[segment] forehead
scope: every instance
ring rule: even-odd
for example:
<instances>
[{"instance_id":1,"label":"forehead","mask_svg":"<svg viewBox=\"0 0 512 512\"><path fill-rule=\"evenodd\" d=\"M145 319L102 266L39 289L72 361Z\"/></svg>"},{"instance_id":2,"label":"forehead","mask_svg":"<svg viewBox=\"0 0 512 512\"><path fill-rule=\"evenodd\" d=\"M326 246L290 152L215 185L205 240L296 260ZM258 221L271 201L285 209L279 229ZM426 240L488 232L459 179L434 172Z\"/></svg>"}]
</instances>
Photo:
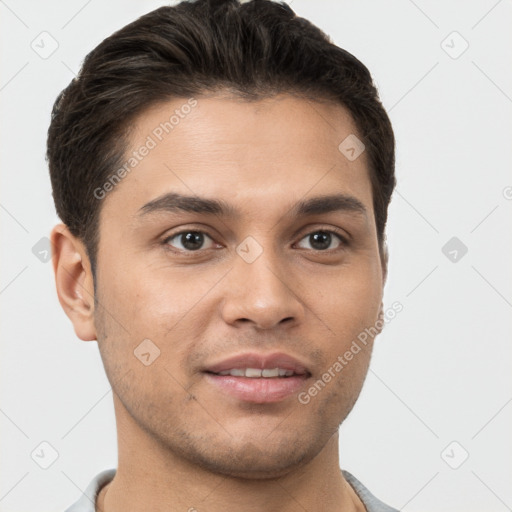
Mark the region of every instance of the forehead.
<instances>
[{"instance_id":1,"label":"forehead","mask_svg":"<svg viewBox=\"0 0 512 512\"><path fill-rule=\"evenodd\" d=\"M107 200L117 208L133 215L146 203L168 192L222 199L240 209L252 209L302 198L309 194L322 195L338 192L355 196L372 212L371 187L365 151L356 159L350 160L339 146L348 138L358 136L355 122L346 108L339 104L323 103L285 94L251 102L234 97L221 96L186 98L178 98L155 105L141 114L135 121L130 132L129 143L122 165L126 172Z\"/></svg>"}]
</instances>

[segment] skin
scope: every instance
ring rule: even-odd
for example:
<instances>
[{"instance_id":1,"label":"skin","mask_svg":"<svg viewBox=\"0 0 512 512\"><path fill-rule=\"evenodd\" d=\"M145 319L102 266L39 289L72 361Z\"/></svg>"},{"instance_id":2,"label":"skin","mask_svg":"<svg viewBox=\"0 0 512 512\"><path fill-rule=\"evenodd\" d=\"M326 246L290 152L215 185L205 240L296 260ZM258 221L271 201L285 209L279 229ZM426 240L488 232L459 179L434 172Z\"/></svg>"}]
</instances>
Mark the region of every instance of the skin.
<instances>
[{"instance_id":1,"label":"skin","mask_svg":"<svg viewBox=\"0 0 512 512\"><path fill-rule=\"evenodd\" d=\"M207 365L244 351L268 352L283 351L306 363L312 375L303 389L307 390L349 347L360 332L375 324L381 314L386 263L380 255L375 223L366 153L351 162L337 149L341 141L357 131L349 112L340 105L314 102L285 94L251 103L226 96L199 97L197 106L101 201L96 303L89 259L81 241L72 236L62 223L53 228L54 266L59 301L72 322L77 336L84 341L97 340L106 373L112 386L118 437L118 468L114 480L101 491L96 507L109 512L154 510L263 511L364 511L364 507L339 468L338 429L357 399L367 373L372 349L372 341L305 406L293 395L275 404L244 403L209 386L201 370ZM234 218L195 213L166 212L138 217L141 206L169 191L224 200L238 211ZM298 218L288 213L299 200L334 193L352 195L366 207L366 216L346 210ZM128 153L140 147L152 131L188 99L175 99L147 110L134 124ZM165 239L185 229L205 232L203 249L187 251L182 238ZM236 247L250 235L264 250L254 262L248 263L236 253ZM147 367L133 353L143 339L149 339L160 349L160 356ZM322 250L308 236L322 230L338 230L349 242L343 245L334 234Z\"/></svg>"}]
</instances>

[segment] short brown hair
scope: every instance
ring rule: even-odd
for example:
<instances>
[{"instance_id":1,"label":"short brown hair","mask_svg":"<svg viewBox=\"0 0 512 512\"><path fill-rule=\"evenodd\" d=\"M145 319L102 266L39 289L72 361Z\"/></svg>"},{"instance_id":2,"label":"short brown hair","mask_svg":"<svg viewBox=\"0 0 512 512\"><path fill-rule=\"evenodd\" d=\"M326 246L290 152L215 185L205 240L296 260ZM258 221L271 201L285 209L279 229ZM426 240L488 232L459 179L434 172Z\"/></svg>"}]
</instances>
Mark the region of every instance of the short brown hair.
<instances>
[{"instance_id":1,"label":"short brown hair","mask_svg":"<svg viewBox=\"0 0 512 512\"><path fill-rule=\"evenodd\" d=\"M81 239L86 247L94 275L99 237L99 215L102 202L96 198L93 191L104 184L121 163L127 148L130 125L138 115L155 103L179 97L201 96L225 89L247 100L255 100L289 92L316 101L332 101L344 105L351 113L366 148L370 170L377 233L381 249L387 220L387 210L395 184L395 139L390 121L382 105L368 69L353 55L333 44L327 35L307 20L297 16L287 4L266 0L253 0L240 4L239 0L196 0L159 8L141 17L108 37L86 56L79 74L58 96L53 107L47 142L47 155L56 210L73 235Z\"/></svg>"}]
</instances>

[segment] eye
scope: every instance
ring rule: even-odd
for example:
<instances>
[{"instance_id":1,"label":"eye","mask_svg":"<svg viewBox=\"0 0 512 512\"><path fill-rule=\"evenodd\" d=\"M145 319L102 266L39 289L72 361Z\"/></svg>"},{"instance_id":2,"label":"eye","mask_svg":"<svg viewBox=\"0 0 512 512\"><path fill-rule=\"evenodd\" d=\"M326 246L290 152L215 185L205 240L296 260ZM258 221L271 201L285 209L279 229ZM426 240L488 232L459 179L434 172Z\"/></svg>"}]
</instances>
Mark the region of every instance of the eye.
<instances>
[{"instance_id":1,"label":"eye","mask_svg":"<svg viewBox=\"0 0 512 512\"><path fill-rule=\"evenodd\" d=\"M213 241L205 232L191 230L187 230L175 234L165 239L163 243L171 246L182 251L189 252L197 251L197 250L210 248L212 247L204 247L205 241L208 238L212 243Z\"/></svg>"},{"instance_id":2,"label":"eye","mask_svg":"<svg viewBox=\"0 0 512 512\"><path fill-rule=\"evenodd\" d=\"M301 248L317 250L318 251L324 251L328 249L335 250L347 244L347 242L342 236L337 233L333 231L323 230L319 230L310 233L300 241L306 240L310 243L311 247L306 247L299 245ZM330 247L333 241L337 241L337 245L334 248Z\"/></svg>"},{"instance_id":3,"label":"eye","mask_svg":"<svg viewBox=\"0 0 512 512\"><path fill-rule=\"evenodd\" d=\"M170 246L178 252L191 253L203 250L210 249L215 247L215 243L213 239L203 231L189 229L174 234L166 238L162 243L166 246ZM348 244L347 240L341 235L331 230L318 230L310 233L301 239L298 246L303 249L326 252L330 250L334 251ZM304 246L304 241L311 246ZM333 243L337 244L332 247Z\"/></svg>"}]
</instances>

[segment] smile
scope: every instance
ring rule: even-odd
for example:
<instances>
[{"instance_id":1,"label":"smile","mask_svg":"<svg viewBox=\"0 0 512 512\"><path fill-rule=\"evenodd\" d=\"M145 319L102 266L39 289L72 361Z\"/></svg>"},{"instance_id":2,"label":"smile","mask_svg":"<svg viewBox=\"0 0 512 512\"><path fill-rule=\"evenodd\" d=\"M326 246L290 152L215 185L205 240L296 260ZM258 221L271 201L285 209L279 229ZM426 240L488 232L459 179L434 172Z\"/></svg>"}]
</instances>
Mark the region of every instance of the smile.
<instances>
[{"instance_id":1,"label":"smile","mask_svg":"<svg viewBox=\"0 0 512 512\"><path fill-rule=\"evenodd\" d=\"M268 369L246 368L232 368L234 369L225 370L215 374L223 376L228 375L239 377L256 378L268 378L289 377L296 374L293 370L289 370L281 368Z\"/></svg>"}]
</instances>

